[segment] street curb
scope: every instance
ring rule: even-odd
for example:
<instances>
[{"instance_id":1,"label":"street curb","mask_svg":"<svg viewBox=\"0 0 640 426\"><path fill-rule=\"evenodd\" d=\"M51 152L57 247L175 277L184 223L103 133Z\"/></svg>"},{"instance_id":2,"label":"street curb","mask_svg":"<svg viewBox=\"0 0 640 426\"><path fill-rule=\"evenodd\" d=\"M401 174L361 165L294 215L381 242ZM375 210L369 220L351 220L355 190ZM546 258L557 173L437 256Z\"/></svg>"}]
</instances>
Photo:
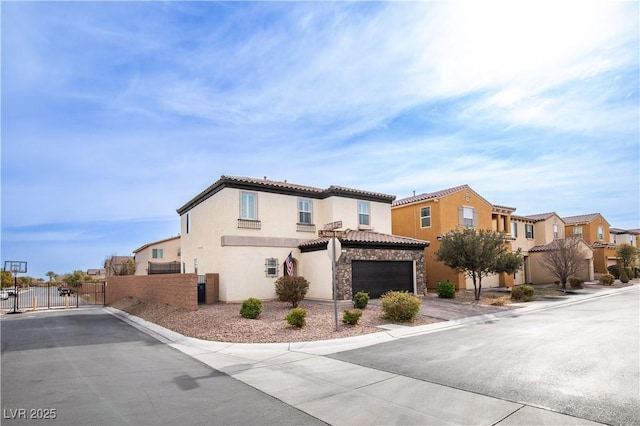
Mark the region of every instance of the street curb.
<instances>
[{"instance_id":1,"label":"street curb","mask_svg":"<svg viewBox=\"0 0 640 426\"><path fill-rule=\"evenodd\" d=\"M603 290L596 293L578 294L573 298L566 300L550 302L528 302L525 307L494 313L474 316L437 323L411 327L405 327L358 336L316 341L284 343L238 343L209 341L188 337L112 307L104 307L106 311L118 318L164 343L173 344L180 344L204 350L208 352L236 353L257 352L297 352L318 355L326 355L375 345L411 337L444 331L469 325L491 322L504 318L512 318L528 314L576 304L596 298L605 297L634 290L638 287L637 283L627 287ZM526 304L512 304L520 307Z\"/></svg>"}]
</instances>

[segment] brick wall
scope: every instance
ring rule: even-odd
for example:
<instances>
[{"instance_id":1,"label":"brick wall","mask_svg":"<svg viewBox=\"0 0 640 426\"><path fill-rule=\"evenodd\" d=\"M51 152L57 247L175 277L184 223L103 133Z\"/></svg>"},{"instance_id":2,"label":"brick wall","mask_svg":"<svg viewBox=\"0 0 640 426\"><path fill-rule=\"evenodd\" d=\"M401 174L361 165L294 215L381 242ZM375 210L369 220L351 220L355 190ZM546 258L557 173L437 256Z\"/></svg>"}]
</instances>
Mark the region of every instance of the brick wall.
<instances>
[{"instance_id":1,"label":"brick wall","mask_svg":"<svg viewBox=\"0 0 640 426\"><path fill-rule=\"evenodd\" d=\"M108 276L105 288L105 304L110 305L123 298L131 296L141 300L166 304L183 307L190 310L198 310L197 295L197 274L161 274L159 275L121 276Z\"/></svg>"}]
</instances>

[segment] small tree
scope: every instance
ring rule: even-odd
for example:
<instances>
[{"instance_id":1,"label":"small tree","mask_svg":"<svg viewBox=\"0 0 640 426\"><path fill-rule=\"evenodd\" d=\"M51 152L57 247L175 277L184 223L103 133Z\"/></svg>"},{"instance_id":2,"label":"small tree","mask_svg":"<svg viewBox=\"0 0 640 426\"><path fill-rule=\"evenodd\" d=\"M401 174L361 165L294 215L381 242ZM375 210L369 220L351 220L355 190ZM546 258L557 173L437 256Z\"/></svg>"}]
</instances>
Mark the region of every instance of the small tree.
<instances>
[{"instance_id":1,"label":"small tree","mask_svg":"<svg viewBox=\"0 0 640 426\"><path fill-rule=\"evenodd\" d=\"M436 253L436 259L449 267L464 273L473 280L475 300L479 300L482 286L482 278L492 274L501 273L514 273L522 266L523 260L520 252L510 252L505 242L505 234L487 230L478 230L471 228L453 231L442 236L440 247Z\"/></svg>"},{"instance_id":2,"label":"small tree","mask_svg":"<svg viewBox=\"0 0 640 426\"><path fill-rule=\"evenodd\" d=\"M81 284L89 279L85 272L80 270L77 270L69 274L65 274L62 280L68 287L75 288L79 287Z\"/></svg>"},{"instance_id":3,"label":"small tree","mask_svg":"<svg viewBox=\"0 0 640 426\"><path fill-rule=\"evenodd\" d=\"M55 281L56 277L57 279L57 275L56 273L52 271L48 271L46 274L46 276L49 278L49 282Z\"/></svg>"},{"instance_id":4,"label":"small tree","mask_svg":"<svg viewBox=\"0 0 640 426\"><path fill-rule=\"evenodd\" d=\"M628 268L635 264L635 262L638 256L638 253L636 248L629 244L625 243L620 245L616 250L616 255L622 265L623 269Z\"/></svg>"},{"instance_id":5,"label":"small tree","mask_svg":"<svg viewBox=\"0 0 640 426\"><path fill-rule=\"evenodd\" d=\"M6 271L3 269L1 269L1 287L3 288L14 287L15 283L14 277L10 271Z\"/></svg>"},{"instance_id":6,"label":"small tree","mask_svg":"<svg viewBox=\"0 0 640 426\"><path fill-rule=\"evenodd\" d=\"M584 259L584 254L581 246L583 241L579 238L570 238L566 239L557 239L550 243L548 250L542 252L542 265L548 272L559 280L563 289L566 289L566 284L570 276L577 275L579 270L583 263Z\"/></svg>"}]
</instances>

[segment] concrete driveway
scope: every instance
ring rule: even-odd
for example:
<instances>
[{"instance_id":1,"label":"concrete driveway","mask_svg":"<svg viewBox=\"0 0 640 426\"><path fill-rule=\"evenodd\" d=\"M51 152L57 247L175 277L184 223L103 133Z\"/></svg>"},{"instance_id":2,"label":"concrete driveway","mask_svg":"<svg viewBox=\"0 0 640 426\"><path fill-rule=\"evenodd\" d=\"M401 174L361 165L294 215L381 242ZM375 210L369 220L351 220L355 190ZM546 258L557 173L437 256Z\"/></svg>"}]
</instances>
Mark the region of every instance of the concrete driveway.
<instances>
[{"instance_id":1,"label":"concrete driveway","mask_svg":"<svg viewBox=\"0 0 640 426\"><path fill-rule=\"evenodd\" d=\"M126 324L99 307L50 312L28 313L1 316L1 400L3 425L47 424L78 425L242 424L246 425L265 424L324 424L316 419L194 359Z\"/></svg>"}]
</instances>

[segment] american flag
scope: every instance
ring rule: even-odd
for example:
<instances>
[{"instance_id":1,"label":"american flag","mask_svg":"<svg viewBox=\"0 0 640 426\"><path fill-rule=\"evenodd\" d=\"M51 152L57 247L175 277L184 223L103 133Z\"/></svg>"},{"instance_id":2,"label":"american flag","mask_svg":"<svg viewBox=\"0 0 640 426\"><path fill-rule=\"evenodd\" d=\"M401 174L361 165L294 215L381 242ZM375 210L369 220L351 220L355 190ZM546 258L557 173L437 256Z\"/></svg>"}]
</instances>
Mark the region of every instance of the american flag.
<instances>
[{"instance_id":1,"label":"american flag","mask_svg":"<svg viewBox=\"0 0 640 426\"><path fill-rule=\"evenodd\" d=\"M293 272L294 266L293 259L291 251L285 261L286 271L287 275L289 276L293 276Z\"/></svg>"}]
</instances>

